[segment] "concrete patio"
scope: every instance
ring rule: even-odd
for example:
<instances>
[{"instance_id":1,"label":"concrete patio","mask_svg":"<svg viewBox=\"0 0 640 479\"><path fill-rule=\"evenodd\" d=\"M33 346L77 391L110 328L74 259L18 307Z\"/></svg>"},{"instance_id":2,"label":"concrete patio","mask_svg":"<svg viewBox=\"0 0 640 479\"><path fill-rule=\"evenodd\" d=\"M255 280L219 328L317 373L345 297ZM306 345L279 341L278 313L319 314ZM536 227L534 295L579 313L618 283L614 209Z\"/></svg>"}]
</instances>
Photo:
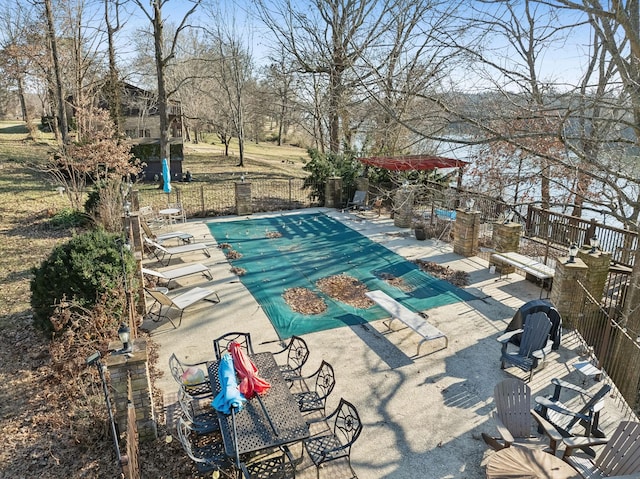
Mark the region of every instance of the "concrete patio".
<instances>
[{"instance_id":1,"label":"concrete patio","mask_svg":"<svg viewBox=\"0 0 640 479\"><path fill-rule=\"evenodd\" d=\"M483 432L495 434L491 413L493 409L493 387L506 377L526 378L527 374L515 368L500 370L500 346L496 341L520 306L539 297L540 287L515 273L503 278L490 273L487 262L479 257L465 258L453 253L451 245L435 240L417 241L410 230L397 228L388 217L363 217L330 209L317 209L410 260L420 258L469 273L470 283L466 288L476 299L426 311L430 322L449 337L449 346L444 350L442 340L430 341L422 345L420 357L415 356L419 336L407 329L390 333L380 321L305 335L311 354L304 371L310 374L324 358L334 366L337 382L326 409L331 412L342 396L356 405L364 425L362 434L352 449L352 466L359 479L395 478L478 479L485 477L484 469L491 452L479 436ZM174 329L168 321L157 323L145 320L143 326L158 345L159 365L166 372L156 385L163 393L167 411L175 403L177 386L168 369L168 358L173 352L184 362L199 362L214 358L212 340L229 331L250 331L256 351L276 351L281 347L277 334L262 309L231 270L222 250L217 248L204 221L191 221L178 226L180 230L193 234L197 241L212 244L211 259L197 253L182 256L184 262L198 261L210 266L214 280L193 276L179 281L180 286L206 286L215 289L221 298L221 304L199 303L186 311L180 329ZM530 384L533 396L550 393L551 378L560 378L579 384L584 380L571 365L581 359L577 339L574 334L565 332L560 350L554 351ZM600 422L605 431L611 431L626 413L625 404L609 397ZM321 472L321 477L338 479L352 476L346 464L338 463ZM307 460L299 467L297 478L316 477L315 467ZM586 386L598 389L600 384L589 378ZM242 219L233 217L214 220L219 221ZM278 213L291 216L297 212Z\"/></svg>"}]
</instances>

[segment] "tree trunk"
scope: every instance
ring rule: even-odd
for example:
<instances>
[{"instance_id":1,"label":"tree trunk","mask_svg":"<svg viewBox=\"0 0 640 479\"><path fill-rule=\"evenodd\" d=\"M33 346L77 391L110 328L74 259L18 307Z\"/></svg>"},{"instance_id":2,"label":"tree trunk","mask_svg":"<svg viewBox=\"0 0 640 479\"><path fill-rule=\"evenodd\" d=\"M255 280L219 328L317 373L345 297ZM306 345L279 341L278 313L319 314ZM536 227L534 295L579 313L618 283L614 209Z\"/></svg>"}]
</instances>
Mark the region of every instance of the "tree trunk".
<instances>
[{"instance_id":1,"label":"tree trunk","mask_svg":"<svg viewBox=\"0 0 640 479\"><path fill-rule=\"evenodd\" d=\"M171 171L170 160L169 127L167 113L168 105L165 76L165 65L167 60L164 58L163 39L163 26L161 4L160 0L153 0L154 15L153 19L155 58L155 63L157 76L158 92L158 112L160 127L160 159L166 159L169 163L169 171Z\"/></svg>"},{"instance_id":2,"label":"tree trunk","mask_svg":"<svg viewBox=\"0 0 640 479\"><path fill-rule=\"evenodd\" d=\"M52 60L55 79L55 92L57 104L58 125L60 132L60 139L63 144L68 143L68 127L62 82L62 77L57 48L57 43L55 33L55 27L52 10L51 0L44 0L45 12L47 23L47 34Z\"/></svg>"}]
</instances>

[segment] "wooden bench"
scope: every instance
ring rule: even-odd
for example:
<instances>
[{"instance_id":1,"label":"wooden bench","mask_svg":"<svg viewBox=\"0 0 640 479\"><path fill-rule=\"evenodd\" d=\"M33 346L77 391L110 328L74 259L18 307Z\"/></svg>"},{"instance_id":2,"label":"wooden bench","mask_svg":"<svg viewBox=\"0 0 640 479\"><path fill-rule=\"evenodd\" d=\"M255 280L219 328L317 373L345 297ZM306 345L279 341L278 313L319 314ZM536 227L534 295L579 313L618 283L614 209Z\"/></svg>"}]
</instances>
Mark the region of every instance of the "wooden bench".
<instances>
[{"instance_id":1,"label":"wooden bench","mask_svg":"<svg viewBox=\"0 0 640 479\"><path fill-rule=\"evenodd\" d=\"M442 338L446 339L444 349L448 347L448 339L445 334L433 326L423 317L407 308L380 290L373 290L364 294L391 315L391 320L382 322L392 331L391 324L394 319L399 320L423 338L418 345L417 353L419 356L421 344L427 341Z\"/></svg>"},{"instance_id":2,"label":"wooden bench","mask_svg":"<svg viewBox=\"0 0 640 479\"><path fill-rule=\"evenodd\" d=\"M514 267L532 276L541 282L541 286L540 297L542 297L542 291L546 284L550 284L555 274L555 270L547 265L527 256L514 252L506 252L504 253L493 253L490 257L490 264L506 264Z\"/></svg>"}]
</instances>

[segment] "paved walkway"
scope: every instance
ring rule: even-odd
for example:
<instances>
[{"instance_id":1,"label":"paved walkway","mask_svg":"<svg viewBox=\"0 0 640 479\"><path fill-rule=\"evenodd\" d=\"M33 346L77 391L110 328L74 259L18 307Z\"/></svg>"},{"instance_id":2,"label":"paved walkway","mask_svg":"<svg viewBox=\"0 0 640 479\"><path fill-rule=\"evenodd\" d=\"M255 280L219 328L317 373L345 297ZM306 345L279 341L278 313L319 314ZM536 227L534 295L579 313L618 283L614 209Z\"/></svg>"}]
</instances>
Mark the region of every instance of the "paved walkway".
<instances>
[{"instance_id":1,"label":"paved walkway","mask_svg":"<svg viewBox=\"0 0 640 479\"><path fill-rule=\"evenodd\" d=\"M539 287L516 274L503 278L489 272L487 262L477 257L465 258L453 253L450 244L434 240L416 241L409 229L396 228L390 218L365 218L331 209L318 209L408 259L420 258L470 273L470 284L466 289L478 299L428 310L429 322L449 336L449 346L444 350L438 339L423 344L420 357L415 357L419 336L408 329L389 333L381 321L304 335L312 353L304 371L313 372L323 358L335 367L337 383L326 410L332 411L341 396L356 404L364 424L363 433L352 449L352 466L359 479L393 478L478 479L485 477L484 468L490 453L480 437L481 432L496 433L491 419L493 388L502 379L513 376L525 379L526 374L515 368L500 370L500 347L496 339L522 304L539 297ZM246 331L251 333L255 349L277 351L280 346L275 330L258 304L233 273L221 249L216 248L204 221L193 221L179 225L179 229L194 234L198 242L212 243L211 258L195 253L183 258L185 262L200 261L211 267L213 280L195 277L179 281L180 286L208 286L217 290L222 303L212 306L204 302L185 312L181 327L174 330L169 322L144 324L158 345L159 363L167 372L157 385L164 393L166 406L175 402L176 385L168 370L168 358L173 351L185 362L198 362L213 358L212 339L230 331ZM575 382L581 381L571 364L580 359L573 334L565 334L561 350L552 353L545 368L536 373L530 385L533 395L550 392L550 378L559 377ZM349 468L340 463L320 476L335 479L350 477ZM619 420L611 405L600 420L606 430L614 427ZM307 460L296 477L315 477L315 470ZM597 388L598 384L589 379L589 386ZM234 217L215 221L238 220Z\"/></svg>"}]
</instances>

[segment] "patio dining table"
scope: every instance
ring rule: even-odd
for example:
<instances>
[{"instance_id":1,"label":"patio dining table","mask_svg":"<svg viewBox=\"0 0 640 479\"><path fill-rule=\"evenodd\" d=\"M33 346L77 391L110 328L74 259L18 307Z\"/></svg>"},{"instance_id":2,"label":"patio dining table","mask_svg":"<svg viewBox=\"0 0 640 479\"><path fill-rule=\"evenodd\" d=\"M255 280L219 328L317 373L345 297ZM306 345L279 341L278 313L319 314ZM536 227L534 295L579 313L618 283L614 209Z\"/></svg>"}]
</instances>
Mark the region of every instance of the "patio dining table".
<instances>
[{"instance_id":1,"label":"patio dining table","mask_svg":"<svg viewBox=\"0 0 640 479\"><path fill-rule=\"evenodd\" d=\"M272 384L267 393L247 400L242 409L235 413L235 435L232 415L217 412L226 454L231 457L251 452L255 452L297 442L310 436L309 427L299 410L298 405L281 373L272 353L267 352L254 354L249 356L256 366L261 377ZM208 362L208 371L213 393L217 394L220 390L218 371L218 361ZM237 435L237 450L233 436Z\"/></svg>"}]
</instances>

